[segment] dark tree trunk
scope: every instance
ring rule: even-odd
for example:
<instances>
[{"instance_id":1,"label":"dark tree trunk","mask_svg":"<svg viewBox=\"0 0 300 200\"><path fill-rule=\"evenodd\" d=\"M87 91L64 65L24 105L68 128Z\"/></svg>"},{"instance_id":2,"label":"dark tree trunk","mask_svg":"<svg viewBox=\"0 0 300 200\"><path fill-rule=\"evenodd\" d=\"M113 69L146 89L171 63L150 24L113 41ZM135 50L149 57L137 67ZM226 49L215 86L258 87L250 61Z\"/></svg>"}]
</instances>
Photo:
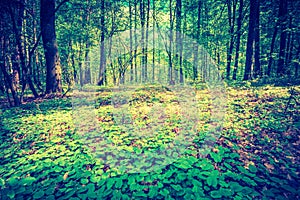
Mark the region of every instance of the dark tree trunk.
<instances>
[{"instance_id":1,"label":"dark tree trunk","mask_svg":"<svg viewBox=\"0 0 300 200\"><path fill-rule=\"evenodd\" d=\"M256 78L260 76L261 76L260 56L260 22L260 1L258 0L256 4L256 8L255 13L256 17L255 18L255 29L254 27L255 35L255 46L254 61L255 59L254 66L254 77Z\"/></svg>"},{"instance_id":2,"label":"dark tree trunk","mask_svg":"<svg viewBox=\"0 0 300 200\"><path fill-rule=\"evenodd\" d=\"M168 58L169 70L168 69L169 83L170 85L174 85L175 83L173 79L173 69L172 56L172 52L173 36L173 18L172 11L173 13L172 4L172 0L170 0L169 3L169 13L170 23L169 40L169 49L167 53L168 54Z\"/></svg>"},{"instance_id":3,"label":"dark tree trunk","mask_svg":"<svg viewBox=\"0 0 300 200\"><path fill-rule=\"evenodd\" d=\"M183 83L183 77L182 60L182 45L181 22L182 5L182 1L180 0L176 0L176 43L177 47L176 57L176 61L180 62L179 63L179 82L182 83Z\"/></svg>"},{"instance_id":4,"label":"dark tree trunk","mask_svg":"<svg viewBox=\"0 0 300 200\"><path fill-rule=\"evenodd\" d=\"M152 80L153 84L155 80L155 25L156 27L155 22L155 1L153 1L153 43L152 58Z\"/></svg>"},{"instance_id":5,"label":"dark tree trunk","mask_svg":"<svg viewBox=\"0 0 300 200\"><path fill-rule=\"evenodd\" d=\"M270 49L269 58L267 69L267 75L270 76L271 74L273 59L273 55L275 44L276 39L278 31L277 22L274 28L274 31L272 37Z\"/></svg>"},{"instance_id":6,"label":"dark tree trunk","mask_svg":"<svg viewBox=\"0 0 300 200\"><path fill-rule=\"evenodd\" d=\"M100 44L100 61L99 76L98 85L104 85L105 81L105 71L106 59L105 46L104 41L105 43L105 4L104 0L101 0L100 9L101 9L100 24L101 33Z\"/></svg>"},{"instance_id":7,"label":"dark tree trunk","mask_svg":"<svg viewBox=\"0 0 300 200\"><path fill-rule=\"evenodd\" d=\"M198 77L198 69L199 57L198 53L199 49L198 48L199 44L197 43L196 43L193 48L194 48L193 65L193 80L195 81ZM202 4L202 0L199 0L198 3L197 24L197 35L196 33L197 42L199 42L199 38L201 33L201 14Z\"/></svg>"},{"instance_id":8,"label":"dark tree trunk","mask_svg":"<svg viewBox=\"0 0 300 200\"><path fill-rule=\"evenodd\" d=\"M132 57L133 53L133 42L132 27L132 3L131 1L133 0L129 0L129 27L130 31L129 29L130 33L130 57ZM130 82L132 83L134 79L133 64L132 59L130 62Z\"/></svg>"},{"instance_id":9,"label":"dark tree trunk","mask_svg":"<svg viewBox=\"0 0 300 200\"><path fill-rule=\"evenodd\" d=\"M90 43L89 45L89 40L90 39L86 38L85 51L85 62L84 77L84 84L90 84L91 82L91 73L90 64L89 49Z\"/></svg>"},{"instance_id":10,"label":"dark tree trunk","mask_svg":"<svg viewBox=\"0 0 300 200\"><path fill-rule=\"evenodd\" d=\"M134 51L134 71L135 81L137 84L138 80L138 76L137 63L137 45L138 41L137 40L137 12L138 14L137 9L137 1L135 0L134 5L134 42L135 46Z\"/></svg>"},{"instance_id":11,"label":"dark tree trunk","mask_svg":"<svg viewBox=\"0 0 300 200\"><path fill-rule=\"evenodd\" d=\"M254 31L255 27L255 23L256 11L255 13L257 6L257 0L254 0L250 1L250 13L249 17L248 34L247 42L246 59L244 75L244 80L248 80L251 79L251 75L253 60L253 49L255 36Z\"/></svg>"},{"instance_id":12,"label":"dark tree trunk","mask_svg":"<svg viewBox=\"0 0 300 200\"><path fill-rule=\"evenodd\" d=\"M227 0L228 17L229 27L229 32L230 38L229 45L227 51L227 60L226 77L228 79L230 79L231 66L232 56L234 45L234 28L235 24L236 6L236 0Z\"/></svg>"},{"instance_id":13,"label":"dark tree trunk","mask_svg":"<svg viewBox=\"0 0 300 200\"><path fill-rule=\"evenodd\" d=\"M41 29L43 44L46 63L47 70L46 79L46 93L49 94L53 92L56 93L62 93L61 70L60 58L59 56L55 30L55 0L41 0L40 21L41 25Z\"/></svg>"},{"instance_id":14,"label":"dark tree trunk","mask_svg":"<svg viewBox=\"0 0 300 200\"><path fill-rule=\"evenodd\" d=\"M285 60L286 46L287 32L286 34L287 22L287 0L280 0L279 9L279 17L281 30L280 39L280 47L278 64L277 69L277 75L280 76L285 74Z\"/></svg>"},{"instance_id":15,"label":"dark tree trunk","mask_svg":"<svg viewBox=\"0 0 300 200\"><path fill-rule=\"evenodd\" d=\"M237 73L239 61L239 57L240 43L242 32L241 28L242 28L243 11L243 0L239 0L239 15L237 21L237 39L236 43L235 60L233 74L233 75L232 79L235 80L237 79Z\"/></svg>"},{"instance_id":16,"label":"dark tree trunk","mask_svg":"<svg viewBox=\"0 0 300 200\"><path fill-rule=\"evenodd\" d=\"M147 0L147 11L146 16L147 14L146 21L146 25L145 42L145 64L144 62L145 70L145 80L147 83L148 79L148 66L147 68L148 62L148 47L149 31L149 25L150 9L150 0Z\"/></svg>"}]
</instances>

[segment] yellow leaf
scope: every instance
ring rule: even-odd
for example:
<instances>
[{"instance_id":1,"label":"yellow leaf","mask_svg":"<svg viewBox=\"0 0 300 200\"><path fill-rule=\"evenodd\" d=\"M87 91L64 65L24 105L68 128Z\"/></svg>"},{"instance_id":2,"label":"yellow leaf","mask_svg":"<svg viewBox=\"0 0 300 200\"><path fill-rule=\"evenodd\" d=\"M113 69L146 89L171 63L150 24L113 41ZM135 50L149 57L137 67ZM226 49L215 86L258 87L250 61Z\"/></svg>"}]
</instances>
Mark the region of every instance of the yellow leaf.
<instances>
[{"instance_id":1,"label":"yellow leaf","mask_svg":"<svg viewBox=\"0 0 300 200\"><path fill-rule=\"evenodd\" d=\"M63 177L63 178L65 181L68 177L69 172L66 172Z\"/></svg>"},{"instance_id":2,"label":"yellow leaf","mask_svg":"<svg viewBox=\"0 0 300 200\"><path fill-rule=\"evenodd\" d=\"M266 163L264 163L265 167L270 170L271 168L273 171L274 167L274 166L270 164Z\"/></svg>"}]
</instances>

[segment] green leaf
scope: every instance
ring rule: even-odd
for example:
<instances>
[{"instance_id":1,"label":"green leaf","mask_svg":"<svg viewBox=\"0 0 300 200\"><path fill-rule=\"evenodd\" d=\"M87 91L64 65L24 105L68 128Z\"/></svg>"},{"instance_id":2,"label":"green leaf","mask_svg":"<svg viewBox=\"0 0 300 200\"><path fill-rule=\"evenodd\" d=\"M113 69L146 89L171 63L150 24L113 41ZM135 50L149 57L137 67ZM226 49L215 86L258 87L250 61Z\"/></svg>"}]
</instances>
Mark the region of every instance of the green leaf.
<instances>
[{"instance_id":1,"label":"green leaf","mask_svg":"<svg viewBox=\"0 0 300 200\"><path fill-rule=\"evenodd\" d=\"M222 156L217 153L213 152L210 153L210 154L214 161L217 163L222 161Z\"/></svg>"},{"instance_id":2,"label":"green leaf","mask_svg":"<svg viewBox=\"0 0 300 200\"><path fill-rule=\"evenodd\" d=\"M27 186L32 185L32 183L36 181L36 178L32 177L27 177L23 179L22 180L23 185Z\"/></svg>"},{"instance_id":3,"label":"green leaf","mask_svg":"<svg viewBox=\"0 0 300 200\"><path fill-rule=\"evenodd\" d=\"M187 178L185 173L178 173L176 177L176 180L180 182L181 181L185 180Z\"/></svg>"},{"instance_id":4,"label":"green leaf","mask_svg":"<svg viewBox=\"0 0 300 200\"><path fill-rule=\"evenodd\" d=\"M53 195L49 195L51 196L47 196L46 199L47 200L55 200L55 196Z\"/></svg>"},{"instance_id":5,"label":"green leaf","mask_svg":"<svg viewBox=\"0 0 300 200\"><path fill-rule=\"evenodd\" d=\"M5 184L5 180L1 178L0 179L0 187L3 187Z\"/></svg>"},{"instance_id":6,"label":"green leaf","mask_svg":"<svg viewBox=\"0 0 300 200\"><path fill-rule=\"evenodd\" d=\"M296 189L288 185L282 185L282 188L292 193L296 193Z\"/></svg>"},{"instance_id":7,"label":"green leaf","mask_svg":"<svg viewBox=\"0 0 300 200\"><path fill-rule=\"evenodd\" d=\"M25 192L26 191L25 187L20 187L14 192L17 194L21 194Z\"/></svg>"},{"instance_id":8,"label":"green leaf","mask_svg":"<svg viewBox=\"0 0 300 200\"><path fill-rule=\"evenodd\" d=\"M219 172L216 170L214 170L209 176L207 179L207 184L210 186L214 186L212 187L216 188L218 183L218 178Z\"/></svg>"},{"instance_id":9,"label":"green leaf","mask_svg":"<svg viewBox=\"0 0 300 200\"><path fill-rule=\"evenodd\" d=\"M85 185L89 182L87 178L82 178L81 180L81 184Z\"/></svg>"},{"instance_id":10,"label":"green leaf","mask_svg":"<svg viewBox=\"0 0 300 200\"><path fill-rule=\"evenodd\" d=\"M182 190L182 187L179 185L173 185L172 183L171 187L175 190L178 191Z\"/></svg>"},{"instance_id":11,"label":"green leaf","mask_svg":"<svg viewBox=\"0 0 300 200\"><path fill-rule=\"evenodd\" d=\"M128 185L132 185L135 184L135 177L133 176L129 176L128 179Z\"/></svg>"},{"instance_id":12,"label":"green leaf","mask_svg":"<svg viewBox=\"0 0 300 200\"><path fill-rule=\"evenodd\" d=\"M221 198L222 197L222 193L218 190L215 190L210 192L210 196L214 198Z\"/></svg>"},{"instance_id":13,"label":"green leaf","mask_svg":"<svg viewBox=\"0 0 300 200\"><path fill-rule=\"evenodd\" d=\"M14 199L15 195L15 194L14 190L9 190L7 194L7 195L10 199Z\"/></svg>"},{"instance_id":14,"label":"green leaf","mask_svg":"<svg viewBox=\"0 0 300 200\"><path fill-rule=\"evenodd\" d=\"M253 165L249 165L249 171L253 173L256 173L257 172L257 168Z\"/></svg>"},{"instance_id":15,"label":"green leaf","mask_svg":"<svg viewBox=\"0 0 300 200\"><path fill-rule=\"evenodd\" d=\"M34 193L33 198L35 199L39 199L44 196L44 191L42 190L39 191Z\"/></svg>"},{"instance_id":16,"label":"green leaf","mask_svg":"<svg viewBox=\"0 0 300 200\"><path fill-rule=\"evenodd\" d=\"M13 187L14 186L18 185L19 180L13 177L11 178L7 181L8 185Z\"/></svg>"},{"instance_id":17,"label":"green leaf","mask_svg":"<svg viewBox=\"0 0 300 200\"><path fill-rule=\"evenodd\" d=\"M192 168L192 166L188 161L184 160L181 160L183 161L179 161L181 162L179 163L174 164L175 166L181 169L185 169L184 170Z\"/></svg>"},{"instance_id":18,"label":"green leaf","mask_svg":"<svg viewBox=\"0 0 300 200\"><path fill-rule=\"evenodd\" d=\"M222 196L229 197L233 195L233 194L232 190L224 188L220 188L220 194L221 192Z\"/></svg>"},{"instance_id":19,"label":"green leaf","mask_svg":"<svg viewBox=\"0 0 300 200\"><path fill-rule=\"evenodd\" d=\"M166 189L164 189L160 191L159 194L160 194L165 197L166 197L171 193Z\"/></svg>"},{"instance_id":20,"label":"green leaf","mask_svg":"<svg viewBox=\"0 0 300 200\"><path fill-rule=\"evenodd\" d=\"M115 188L120 189L122 187L123 183L122 178L121 180L120 178L116 180Z\"/></svg>"},{"instance_id":21,"label":"green leaf","mask_svg":"<svg viewBox=\"0 0 300 200\"><path fill-rule=\"evenodd\" d=\"M150 198L153 198L157 196L158 192L158 188L156 187L150 187L149 192L148 194Z\"/></svg>"},{"instance_id":22,"label":"green leaf","mask_svg":"<svg viewBox=\"0 0 300 200\"><path fill-rule=\"evenodd\" d=\"M251 185L252 186L257 186L256 182L248 177L243 177L243 181L246 183Z\"/></svg>"},{"instance_id":23,"label":"green leaf","mask_svg":"<svg viewBox=\"0 0 300 200\"><path fill-rule=\"evenodd\" d=\"M202 182L199 181L195 179L192 180L192 185L197 187L200 188L202 187Z\"/></svg>"},{"instance_id":24,"label":"green leaf","mask_svg":"<svg viewBox=\"0 0 300 200\"><path fill-rule=\"evenodd\" d=\"M116 181L112 178L110 178L107 180L107 184L105 185L107 185L107 189L111 189L115 182Z\"/></svg>"},{"instance_id":25,"label":"green leaf","mask_svg":"<svg viewBox=\"0 0 300 200\"><path fill-rule=\"evenodd\" d=\"M236 192L239 192L243 190L243 186L242 186L237 182L229 182L229 185L232 190Z\"/></svg>"}]
</instances>

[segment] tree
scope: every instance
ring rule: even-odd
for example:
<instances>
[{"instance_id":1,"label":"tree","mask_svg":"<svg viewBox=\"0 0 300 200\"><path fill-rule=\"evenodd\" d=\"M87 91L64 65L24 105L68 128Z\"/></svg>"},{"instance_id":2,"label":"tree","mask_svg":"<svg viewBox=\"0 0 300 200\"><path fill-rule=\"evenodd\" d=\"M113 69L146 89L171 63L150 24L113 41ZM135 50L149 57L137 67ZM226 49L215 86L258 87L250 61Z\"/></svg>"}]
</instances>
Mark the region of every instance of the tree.
<instances>
[{"instance_id":1,"label":"tree","mask_svg":"<svg viewBox=\"0 0 300 200\"><path fill-rule=\"evenodd\" d=\"M244 80L248 80L252 78L251 75L252 71L253 59L253 50L255 35L254 31L255 29L255 25L257 14L256 16L257 5L257 1L259 0L251 0L250 3L250 11L249 18L248 33L247 44L246 57L246 61L244 75Z\"/></svg>"},{"instance_id":2,"label":"tree","mask_svg":"<svg viewBox=\"0 0 300 200\"><path fill-rule=\"evenodd\" d=\"M228 79L230 78L231 64L232 56L234 45L234 32L235 22L236 8L236 4L237 4L236 0L227 0L228 17L229 27L229 33L230 39L229 44L227 50L227 63L226 74L226 78Z\"/></svg>"},{"instance_id":3,"label":"tree","mask_svg":"<svg viewBox=\"0 0 300 200\"><path fill-rule=\"evenodd\" d=\"M55 0L41 0L40 11L40 22L43 44L47 70L46 75L46 94L55 93L62 93L61 71L61 67L60 60L56 38L55 23Z\"/></svg>"},{"instance_id":4,"label":"tree","mask_svg":"<svg viewBox=\"0 0 300 200\"><path fill-rule=\"evenodd\" d=\"M260 1L258 0L256 4L255 17L255 26L254 30L255 38L255 43L254 62L254 78L261 76L261 72L260 55L260 20Z\"/></svg>"},{"instance_id":5,"label":"tree","mask_svg":"<svg viewBox=\"0 0 300 200\"><path fill-rule=\"evenodd\" d=\"M101 0L100 7L101 11L100 18L100 27L101 31L100 46L100 63L99 74L99 78L98 85L103 85L105 81L105 71L106 59L105 46L104 42L105 42L105 6L105 1L103 0Z\"/></svg>"},{"instance_id":6,"label":"tree","mask_svg":"<svg viewBox=\"0 0 300 200\"><path fill-rule=\"evenodd\" d=\"M242 28L243 10L243 2L244 4L243 0L239 0L239 8L238 12L237 27L237 35L236 44L235 57L235 61L234 66L233 75L232 79L235 80L237 79L237 73L239 61L239 55L240 45L242 32Z\"/></svg>"},{"instance_id":7,"label":"tree","mask_svg":"<svg viewBox=\"0 0 300 200\"><path fill-rule=\"evenodd\" d=\"M182 53L183 49L182 48L182 40L181 25L181 21L182 5L182 1L180 0L176 0L176 61L179 62L179 82L182 83L184 82L183 77L182 59Z\"/></svg>"},{"instance_id":8,"label":"tree","mask_svg":"<svg viewBox=\"0 0 300 200\"><path fill-rule=\"evenodd\" d=\"M284 75L285 60L286 46L287 32L286 34L287 22L287 0L280 0L279 7L279 16L281 32L280 37L280 44L279 57L277 69L277 75Z\"/></svg>"}]
</instances>

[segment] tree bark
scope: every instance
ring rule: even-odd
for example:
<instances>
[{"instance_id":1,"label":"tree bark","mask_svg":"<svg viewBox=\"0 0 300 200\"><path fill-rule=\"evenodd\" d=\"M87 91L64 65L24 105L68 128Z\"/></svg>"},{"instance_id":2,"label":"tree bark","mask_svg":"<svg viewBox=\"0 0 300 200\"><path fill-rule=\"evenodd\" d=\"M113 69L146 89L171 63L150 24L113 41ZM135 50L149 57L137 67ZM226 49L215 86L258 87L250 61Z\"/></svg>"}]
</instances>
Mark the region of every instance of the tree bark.
<instances>
[{"instance_id":1,"label":"tree bark","mask_svg":"<svg viewBox=\"0 0 300 200\"><path fill-rule=\"evenodd\" d=\"M254 61L255 59L254 66L254 78L257 78L262 75L261 73L260 56L260 22L260 1L258 0L256 4L256 8L255 13L256 17L255 18L255 29L254 27L255 35L255 46Z\"/></svg>"},{"instance_id":2,"label":"tree bark","mask_svg":"<svg viewBox=\"0 0 300 200\"><path fill-rule=\"evenodd\" d=\"M278 64L277 69L277 75L280 76L284 75L285 73L285 60L286 46L287 32L286 34L287 22L287 0L280 0L279 9L279 17L281 30L280 39L280 47Z\"/></svg>"},{"instance_id":3,"label":"tree bark","mask_svg":"<svg viewBox=\"0 0 300 200\"><path fill-rule=\"evenodd\" d=\"M237 73L239 61L239 57L240 43L242 32L241 33L243 14L243 9L244 3L243 5L243 0L239 0L239 11L238 9L239 15L237 21L237 39L236 43L235 60L233 74L233 75L232 79L235 80L237 79Z\"/></svg>"},{"instance_id":4,"label":"tree bark","mask_svg":"<svg viewBox=\"0 0 300 200\"><path fill-rule=\"evenodd\" d=\"M104 85L105 81L105 71L106 59L105 46L104 41L105 43L105 3L104 1L106 0L101 0L100 7L101 11L100 22L101 35L100 40L100 63L99 74L99 78L98 85Z\"/></svg>"},{"instance_id":5,"label":"tree bark","mask_svg":"<svg viewBox=\"0 0 300 200\"><path fill-rule=\"evenodd\" d=\"M43 43L45 57L47 70L46 79L46 94L55 93L62 93L61 68L60 60L56 38L55 27L55 0L41 0L40 20L41 26L41 31Z\"/></svg>"},{"instance_id":6,"label":"tree bark","mask_svg":"<svg viewBox=\"0 0 300 200\"><path fill-rule=\"evenodd\" d=\"M176 0L176 50L177 48L176 57L176 61L180 62L179 63L179 82L182 83L183 83L183 77L182 60L182 44L181 23L181 19L182 5L182 1L180 0Z\"/></svg>"},{"instance_id":7,"label":"tree bark","mask_svg":"<svg viewBox=\"0 0 300 200\"><path fill-rule=\"evenodd\" d=\"M236 6L236 0L227 0L228 17L229 27L229 31L230 39L229 44L227 50L227 61L226 74L226 78L229 79L230 79L231 67L232 56L234 45L234 30L235 24Z\"/></svg>"},{"instance_id":8,"label":"tree bark","mask_svg":"<svg viewBox=\"0 0 300 200\"><path fill-rule=\"evenodd\" d=\"M256 8L257 0L254 0L250 1L250 13L249 17L248 34L247 42L246 59L244 75L244 80L248 80L252 78L251 75L253 60L253 48L255 36L254 32L255 24L256 19L255 21L256 14L255 12Z\"/></svg>"},{"instance_id":9,"label":"tree bark","mask_svg":"<svg viewBox=\"0 0 300 200\"><path fill-rule=\"evenodd\" d=\"M169 13L170 23L169 40L169 51L167 52L168 56L169 70L168 69L169 83L170 85L174 85L175 83L173 79L173 69L172 56L172 52L173 36L173 21L172 10L173 12L172 5L172 0L170 0L169 3Z\"/></svg>"}]
</instances>

